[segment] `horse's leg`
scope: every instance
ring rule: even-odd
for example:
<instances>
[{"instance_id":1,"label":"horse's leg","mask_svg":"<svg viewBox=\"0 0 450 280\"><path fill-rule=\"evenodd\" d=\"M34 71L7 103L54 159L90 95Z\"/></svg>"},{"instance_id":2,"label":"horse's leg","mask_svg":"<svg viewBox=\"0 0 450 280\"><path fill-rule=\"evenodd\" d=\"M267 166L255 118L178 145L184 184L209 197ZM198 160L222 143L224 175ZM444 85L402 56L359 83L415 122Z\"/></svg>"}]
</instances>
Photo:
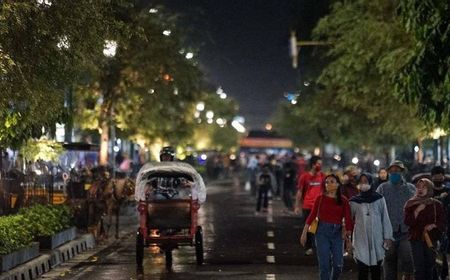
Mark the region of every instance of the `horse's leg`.
<instances>
[{"instance_id":1,"label":"horse's leg","mask_svg":"<svg viewBox=\"0 0 450 280\"><path fill-rule=\"evenodd\" d=\"M112 204L110 202L106 202L106 206L107 222L106 236L108 237L109 236L109 232L112 225L112 217L113 213Z\"/></svg>"},{"instance_id":2,"label":"horse's leg","mask_svg":"<svg viewBox=\"0 0 450 280\"><path fill-rule=\"evenodd\" d=\"M116 218L116 222L115 226L116 228L116 232L115 236L117 240L119 237L119 222L120 208L120 204L121 203L117 202L116 208L115 210Z\"/></svg>"}]
</instances>

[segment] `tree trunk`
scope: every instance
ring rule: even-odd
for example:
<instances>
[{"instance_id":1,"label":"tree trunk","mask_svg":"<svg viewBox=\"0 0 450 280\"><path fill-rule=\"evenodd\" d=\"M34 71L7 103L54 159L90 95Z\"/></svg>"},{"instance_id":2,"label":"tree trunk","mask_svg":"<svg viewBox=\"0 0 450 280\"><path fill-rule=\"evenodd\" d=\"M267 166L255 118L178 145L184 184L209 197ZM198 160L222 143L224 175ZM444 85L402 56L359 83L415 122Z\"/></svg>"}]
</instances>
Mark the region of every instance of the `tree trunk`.
<instances>
[{"instance_id":1,"label":"tree trunk","mask_svg":"<svg viewBox=\"0 0 450 280\"><path fill-rule=\"evenodd\" d=\"M108 154L109 134L109 125L107 120L106 118L101 121L101 131L100 150L100 160L99 164L102 166L106 166L108 163Z\"/></svg>"}]
</instances>

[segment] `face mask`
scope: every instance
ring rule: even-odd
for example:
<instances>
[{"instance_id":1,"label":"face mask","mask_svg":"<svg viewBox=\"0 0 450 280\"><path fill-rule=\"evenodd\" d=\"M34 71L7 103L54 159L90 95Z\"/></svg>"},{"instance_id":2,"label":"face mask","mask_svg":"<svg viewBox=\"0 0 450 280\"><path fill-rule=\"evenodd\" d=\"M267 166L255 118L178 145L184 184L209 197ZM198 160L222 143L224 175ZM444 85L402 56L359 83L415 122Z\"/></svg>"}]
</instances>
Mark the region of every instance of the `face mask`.
<instances>
[{"instance_id":1,"label":"face mask","mask_svg":"<svg viewBox=\"0 0 450 280\"><path fill-rule=\"evenodd\" d=\"M389 180L392 184L396 185L397 184L401 181L401 174L399 173L393 172L395 173L390 173L389 176Z\"/></svg>"},{"instance_id":2,"label":"face mask","mask_svg":"<svg viewBox=\"0 0 450 280\"><path fill-rule=\"evenodd\" d=\"M330 184L326 184L325 187L327 192L330 191L334 191L338 189L338 185L335 183L328 183Z\"/></svg>"},{"instance_id":3,"label":"face mask","mask_svg":"<svg viewBox=\"0 0 450 280\"><path fill-rule=\"evenodd\" d=\"M432 181L433 183L435 188L441 188L443 184L443 181L439 180L434 180Z\"/></svg>"},{"instance_id":4,"label":"face mask","mask_svg":"<svg viewBox=\"0 0 450 280\"><path fill-rule=\"evenodd\" d=\"M360 184L359 183L358 188L361 192L365 192L369 190L371 188L369 184Z\"/></svg>"}]
</instances>

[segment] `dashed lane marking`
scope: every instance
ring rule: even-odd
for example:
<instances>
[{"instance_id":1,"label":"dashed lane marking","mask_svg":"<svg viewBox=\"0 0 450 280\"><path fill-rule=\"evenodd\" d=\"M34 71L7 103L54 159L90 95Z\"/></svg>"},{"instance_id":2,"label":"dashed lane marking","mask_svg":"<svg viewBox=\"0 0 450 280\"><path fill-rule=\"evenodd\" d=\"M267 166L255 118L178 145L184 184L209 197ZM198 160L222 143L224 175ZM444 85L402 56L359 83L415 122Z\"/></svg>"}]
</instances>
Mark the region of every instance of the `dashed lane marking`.
<instances>
[{"instance_id":1,"label":"dashed lane marking","mask_svg":"<svg viewBox=\"0 0 450 280\"><path fill-rule=\"evenodd\" d=\"M276 278L275 274L266 274L266 280L276 280Z\"/></svg>"},{"instance_id":2,"label":"dashed lane marking","mask_svg":"<svg viewBox=\"0 0 450 280\"><path fill-rule=\"evenodd\" d=\"M270 256L266 256L266 262L269 263L275 263L275 256L268 255Z\"/></svg>"},{"instance_id":3,"label":"dashed lane marking","mask_svg":"<svg viewBox=\"0 0 450 280\"><path fill-rule=\"evenodd\" d=\"M270 237L274 237L274 232L272 231L267 231L267 236Z\"/></svg>"},{"instance_id":4,"label":"dashed lane marking","mask_svg":"<svg viewBox=\"0 0 450 280\"><path fill-rule=\"evenodd\" d=\"M267 246L269 250L274 250L275 248L275 244L270 242L266 244L268 245Z\"/></svg>"}]
</instances>

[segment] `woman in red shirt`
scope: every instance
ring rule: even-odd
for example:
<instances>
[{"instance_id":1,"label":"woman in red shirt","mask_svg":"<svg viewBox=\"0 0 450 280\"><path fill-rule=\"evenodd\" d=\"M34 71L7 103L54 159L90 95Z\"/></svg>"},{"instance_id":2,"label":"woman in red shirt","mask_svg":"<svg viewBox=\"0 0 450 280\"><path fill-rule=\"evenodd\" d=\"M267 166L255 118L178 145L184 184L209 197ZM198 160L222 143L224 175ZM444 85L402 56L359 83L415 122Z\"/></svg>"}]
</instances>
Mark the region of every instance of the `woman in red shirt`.
<instances>
[{"instance_id":1,"label":"woman in red shirt","mask_svg":"<svg viewBox=\"0 0 450 280\"><path fill-rule=\"evenodd\" d=\"M345 196L341 195L341 184L338 176L334 174L330 174L325 177L324 184L322 184L322 193L315 201L311 212L306 221L300 240L303 247L306 243L308 228L317 217L319 221L317 230L315 234L315 240L319 265L320 279L323 280L338 279L343 267L343 255L344 239L349 238L353 227L350 208L348 200ZM341 229L345 223L345 231Z\"/></svg>"},{"instance_id":2,"label":"woman in red shirt","mask_svg":"<svg viewBox=\"0 0 450 280\"><path fill-rule=\"evenodd\" d=\"M446 226L446 218L443 206L438 200L433 199L433 183L429 180L424 178L419 180L416 185L416 192L415 196L406 202L404 210L405 214L404 219L405 224L409 226L409 238L412 250L414 266L414 274L416 280L427 279L432 279L435 272L436 255L433 249L443 233L445 232Z\"/></svg>"}]
</instances>

